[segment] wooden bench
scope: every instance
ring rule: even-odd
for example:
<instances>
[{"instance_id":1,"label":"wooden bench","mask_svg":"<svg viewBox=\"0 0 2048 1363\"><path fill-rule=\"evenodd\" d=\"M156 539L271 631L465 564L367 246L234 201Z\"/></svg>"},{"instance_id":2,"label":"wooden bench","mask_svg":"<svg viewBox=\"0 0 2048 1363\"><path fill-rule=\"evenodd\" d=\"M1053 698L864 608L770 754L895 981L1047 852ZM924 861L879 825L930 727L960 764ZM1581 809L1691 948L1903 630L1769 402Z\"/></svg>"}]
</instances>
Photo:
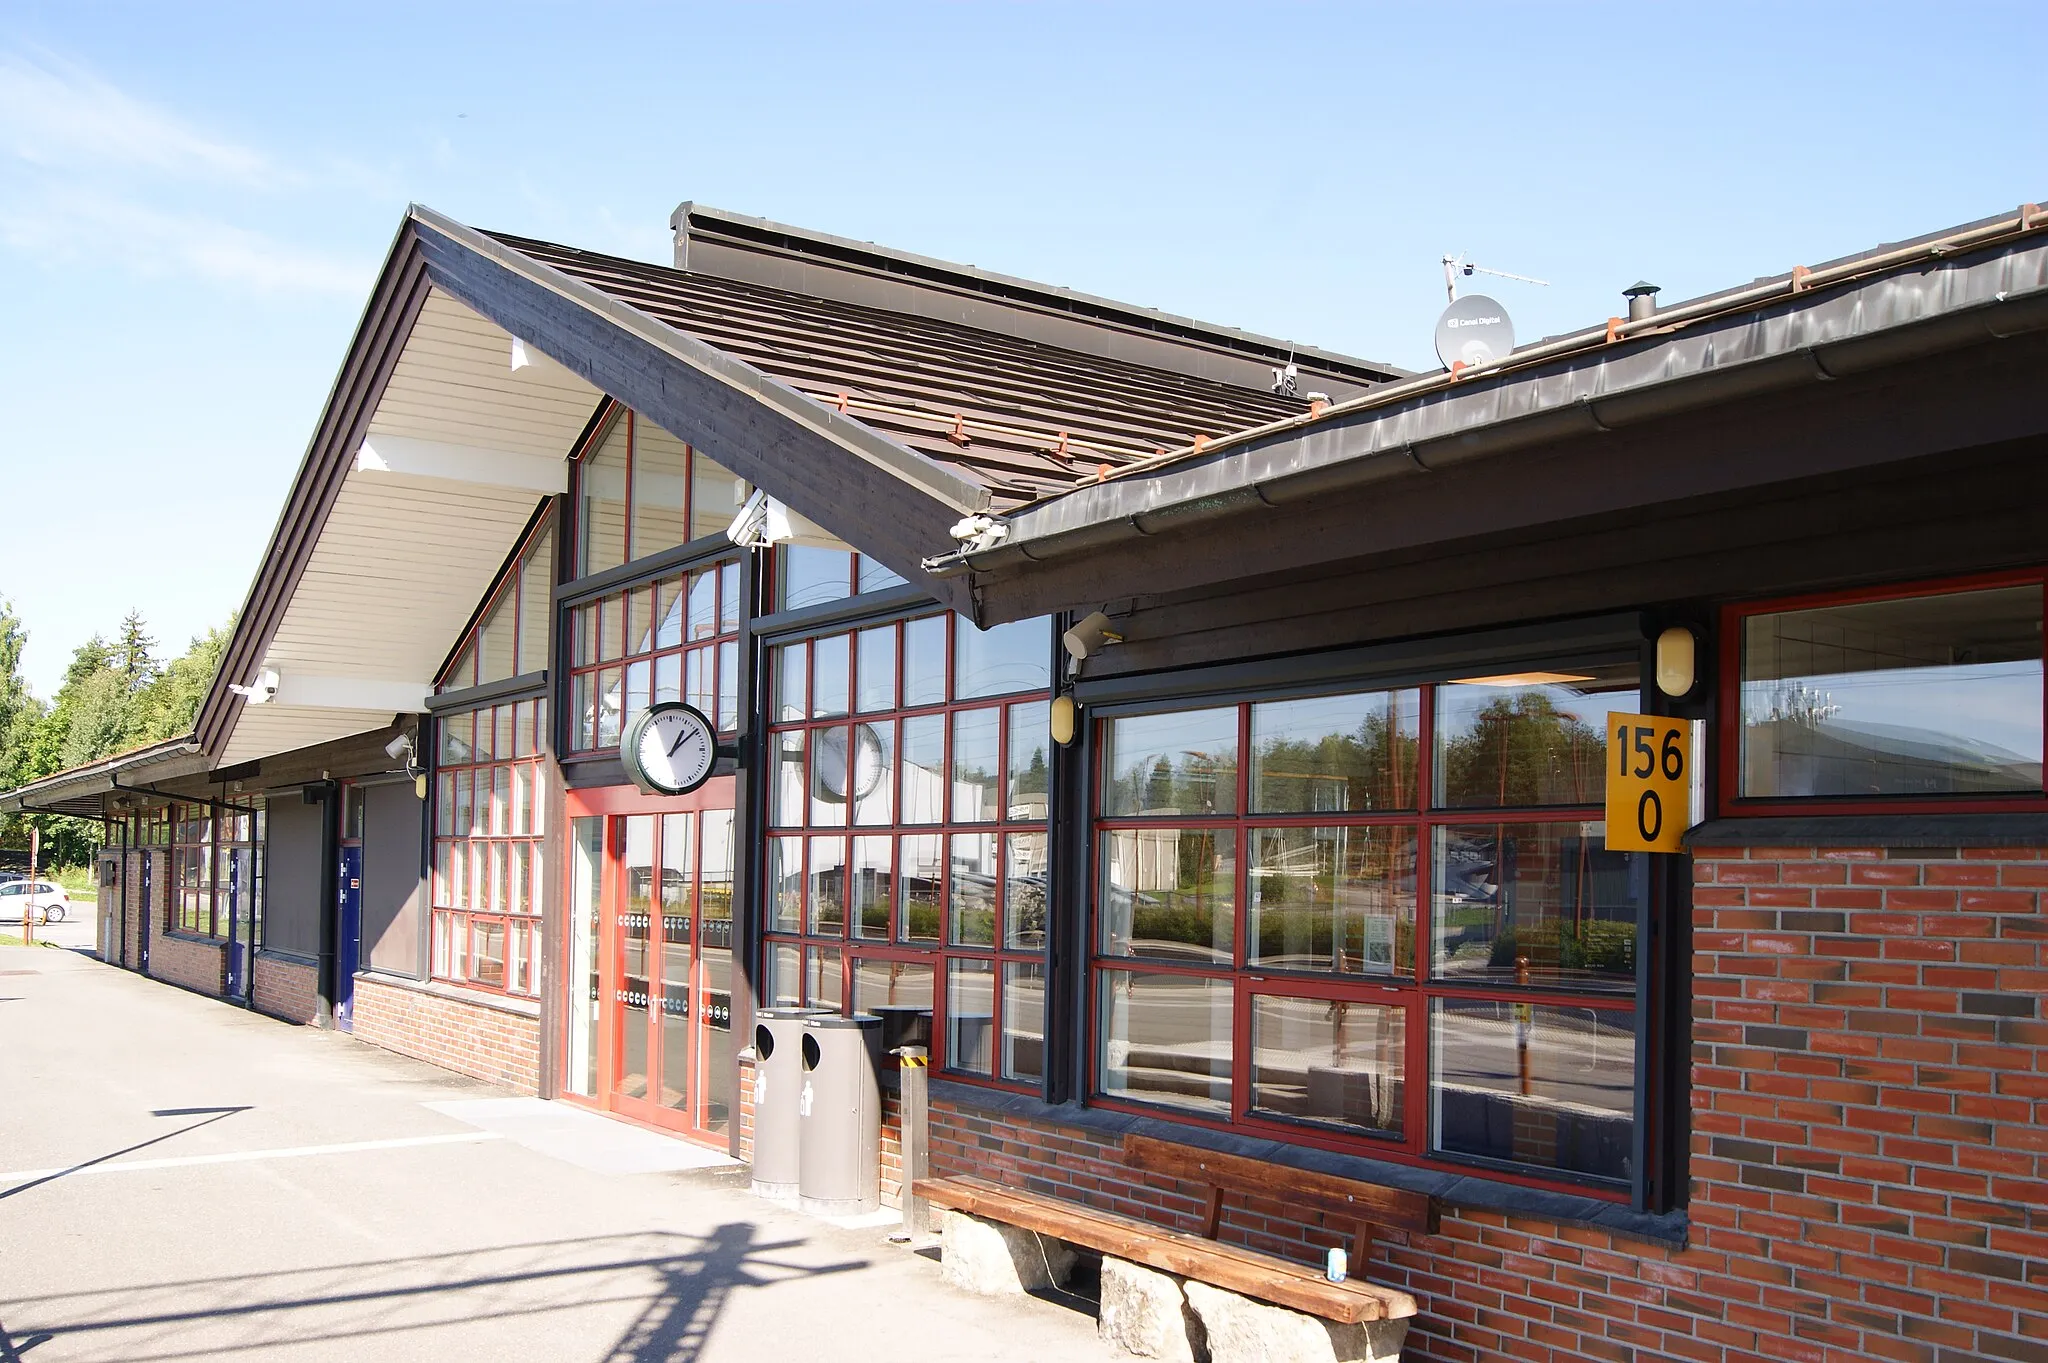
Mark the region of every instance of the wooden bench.
<instances>
[{"instance_id":1,"label":"wooden bench","mask_svg":"<svg viewBox=\"0 0 2048 1363\"><path fill-rule=\"evenodd\" d=\"M1198 1230L1179 1230L970 1177L917 1179L912 1194L933 1204L1022 1228L1141 1265L1344 1324L1389 1320L1415 1315L1416 1303L1409 1294L1361 1280L1376 1227L1431 1233L1437 1229L1437 1208L1428 1196L1136 1135L1124 1137L1124 1161L1134 1169L1168 1176L1206 1188L1206 1211ZM1351 1276L1341 1283L1330 1283L1321 1270L1215 1240L1226 1193L1268 1198L1352 1227Z\"/></svg>"}]
</instances>

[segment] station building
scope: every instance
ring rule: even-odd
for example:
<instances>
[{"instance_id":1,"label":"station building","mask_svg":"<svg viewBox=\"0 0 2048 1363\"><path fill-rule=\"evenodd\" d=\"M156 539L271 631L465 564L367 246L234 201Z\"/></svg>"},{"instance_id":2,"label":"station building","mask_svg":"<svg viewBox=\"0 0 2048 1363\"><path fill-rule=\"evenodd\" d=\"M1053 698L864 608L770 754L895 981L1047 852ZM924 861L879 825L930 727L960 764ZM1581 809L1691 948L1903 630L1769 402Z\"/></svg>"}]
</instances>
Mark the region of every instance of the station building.
<instances>
[{"instance_id":1,"label":"station building","mask_svg":"<svg viewBox=\"0 0 2048 1363\"><path fill-rule=\"evenodd\" d=\"M970 1174L1175 1226L1203 1215L1194 1190L1123 1166L1118 1142L1132 1132L1431 1195L1439 1231L1386 1235L1357 1273L1416 1296L1411 1359L2048 1359L2048 793L2043 793L2043 618L2048 569L2048 217L2033 207L1687 302L1655 305L1473 367L1425 375L687 204L671 269L471 229L420 207L406 215L191 736L24 786L0 805L103 817L106 955L164 980L747 1155L749 1019L766 1002L878 1011L930 1045L932 1169ZM1684 853L1610 850L1605 791L1640 755L1611 740L1617 714L1699 721ZM662 798L628 782L619 744L649 704L691 703L720 734L716 774L691 794ZM1260 1200L1224 1211L1224 1238L1310 1263L1351 1231ZM741 546L727 532L757 492L773 500L771 545Z\"/></svg>"}]
</instances>

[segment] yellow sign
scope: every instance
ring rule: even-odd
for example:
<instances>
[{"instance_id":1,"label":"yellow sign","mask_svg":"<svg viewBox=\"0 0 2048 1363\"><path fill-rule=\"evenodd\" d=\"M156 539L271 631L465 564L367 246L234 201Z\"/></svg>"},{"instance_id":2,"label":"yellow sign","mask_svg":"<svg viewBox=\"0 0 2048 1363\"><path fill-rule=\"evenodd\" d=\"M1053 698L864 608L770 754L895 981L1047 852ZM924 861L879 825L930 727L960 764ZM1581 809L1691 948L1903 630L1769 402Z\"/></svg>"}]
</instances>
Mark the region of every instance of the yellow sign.
<instances>
[{"instance_id":1,"label":"yellow sign","mask_svg":"<svg viewBox=\"0 0 2048 1363\"><path fill-rule=\"evenodd\" d=\"M1606 846L1613 851L1682 852L1682 835L1690 824L1695 757L1695 721L1631 714L1609 714L1606 790Z\"/></svg>"}]
</instances>

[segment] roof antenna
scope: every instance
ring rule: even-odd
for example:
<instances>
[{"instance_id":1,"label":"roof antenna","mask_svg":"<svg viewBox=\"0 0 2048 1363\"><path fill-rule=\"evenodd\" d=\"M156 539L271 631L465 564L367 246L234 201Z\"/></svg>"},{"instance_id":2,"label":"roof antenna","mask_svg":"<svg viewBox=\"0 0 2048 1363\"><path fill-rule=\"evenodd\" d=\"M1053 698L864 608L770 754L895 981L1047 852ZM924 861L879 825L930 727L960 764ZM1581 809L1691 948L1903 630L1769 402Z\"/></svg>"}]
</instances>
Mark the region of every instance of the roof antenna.
<instances>
[{"instance_id":1,"label":"roof antenna","mask_svg":"<svg viewBox=\"0 0 2048 1363\"><path fill-rule=\"evenodd\" d=\"M1456 255L1445 255L1441 258L1444 271L1448 302L1456 303L1458 297L1456 283L1459 276L1470 277L1476 274L1483 274L1546 287L1549 282L1480 266L1467 260L1462 252Z\"/></svg>"}]
</instances>

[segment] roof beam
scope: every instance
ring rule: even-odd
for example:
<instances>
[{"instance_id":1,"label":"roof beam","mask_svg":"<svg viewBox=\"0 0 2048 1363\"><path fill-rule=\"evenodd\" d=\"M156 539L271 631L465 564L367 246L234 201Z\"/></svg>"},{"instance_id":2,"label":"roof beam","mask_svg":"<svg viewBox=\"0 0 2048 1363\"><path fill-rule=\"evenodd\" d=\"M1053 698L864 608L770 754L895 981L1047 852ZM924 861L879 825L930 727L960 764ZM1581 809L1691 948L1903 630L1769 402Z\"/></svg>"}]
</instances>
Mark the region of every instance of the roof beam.
<instances>
[{"instance_id":1,"label":"roof beam","mask_svg":"<svg viewBox=\"0 0 2048 1363\"><path fill-rule=\"evenodd\" d=\"M384 713L426 713L426 698L432 694L432 682L279 673L276 694L266 704L314 709L357 710Z\"/></svg>"},{"instance_id":2,"label":"roof beam","mask_svg":"<svg viewBox=\"0 0 2048 1363\"><path fill-rule=\"evenodd\" d=\"M357 473L377 475L405 475L520 490L551 496L568 491L568 465L565 459L553 459L389 434L372 433L364 439L355 456L354 469Z\"/></svg>"}]
</instances>

